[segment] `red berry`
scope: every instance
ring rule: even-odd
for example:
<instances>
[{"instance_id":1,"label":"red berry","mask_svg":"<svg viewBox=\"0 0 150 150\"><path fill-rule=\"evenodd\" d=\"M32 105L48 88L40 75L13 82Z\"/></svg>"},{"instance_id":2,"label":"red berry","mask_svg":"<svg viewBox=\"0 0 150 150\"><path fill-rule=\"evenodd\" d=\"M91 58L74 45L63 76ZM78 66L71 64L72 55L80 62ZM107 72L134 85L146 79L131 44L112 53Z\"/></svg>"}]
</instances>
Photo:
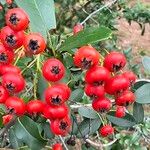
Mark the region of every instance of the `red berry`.
<instances>
[{"instance_id":1,"label":"red berry","mask_svg":"<svg viewBox=\"0 0 150 150\"><path fill-rule=\"evenodd\" d=\"M23 77L19 74L11 72L11 73L9 72L5 74L2 76L2 84L6 89L8 92L12 93L16 93L20 92L24 89L25 85L25 81Z\"/></svg>"},{"instance_id":2,"label":"red berry","mask_svg":"<svg viewBox=\"0 0 150 150\"><path fill-rule=\"evenodd\" d=\"M52 58L50 59L49 59L46 61L45 62L42 69L43 76L44 76L46 80L50 81L55 82L63 78L63 77L65 73L65 68L63 64L58 59Z\"/></svg>"},{"instance_id":3,"label":"red berry","mask_svg":"<svg viewBox=\"0 0 150 150\"><path fill-rule=\"evenodd\" d=\"M92 98L101 98L105 96L105 91L103 86L95 86L90 84L86 84L84 91L85 91L86 95Z\"/></svg>"},{"instance_id":4,"label":"red berry","mask_svg":"<svg viewBox=\"0 0 150 150\"><path fill-rule=\"evenodd\" d=\"M126 73L125 71L122 75L127 78L130 82L131 85L134 84L137 78L137 76L131 71L127 71Z\"/></svg>"},{"instance_id":5,"label":"red berry","mask_svg":"<svg viewBox=\"0 0 150 150\"><path fill-rule=\"evenodd\" d=\"M96 66L92 68L87 71L85 75L85 81L90 84L97 85L101 85L110 78L110 72L105 68L100 66Z\"/></svg>"},{"instance_id":6,"label":"red berry","mask_svg":"<svg viewBox=\"0 0 150 150\"><path fill-rule=\"evenodd\" d=\"M121 106L117 106L115 116L119 118L123 118L124 117L126 113L125 112L125 107Z\"/></svg>"},{"instance_id":7,"label":"red berry","mask_svg":"<svg viewBox=\"0 0 150 150\"><path fill-rule=\"evenodd\" d=\"M12 64L7 64L9 65L1 65L0 68L1 66L0 74L3 75L6 73L11 72L9 73L13 72L11 73L17 73L17 74L21 73L21 71L19 67L11 65Z\"/></svg>"},{"instance_id":8,"label":"red berry","mask_svg":"<svg viewBox=\"0 0 150 150\"><path fill-rule=\"evenodd\" d=\"M68 107L66 105L54 106L47 105L44 109L43 114L45 118L50 119L61 119L68 115Z\"/></svg>"},{"instance_id":9,"label":"red berry","mask_svg":"<svg viewBox=\"0 0 150 150\"><path fill-rule=\"evenodd\" d=\"M107 81L105 85L105 91L109 94L114 95L119 93L129 88L130 84L128 79L121 75L116 75L118 76L113 77L108 80Z\"/></svg>"},{"instance_id":10,"label":"red berry","mask_svg":"<svg viewBox=\"0 0 150 150\"><path fill-rule=\"evenodd\" d=\"M52 150L63 150L62 144L58 143L57 143L52 146Z\"/></svg>"},{"instance_id":11,"label":"red berry","mask_svg":"<svg viewBox=\"0 0 150 150\"><path fill-rule=\"evenodd\" d=\"M5 18L6 20L6 24L11 28L16 31L25 30L28 26L29 22L29 18L27 14L23 9L19 8L12 8L14 9L9 9L6 14Z\"/></svg>"},{"instance_id":12,"label":"red berry","mask_svg":"<svg viewBox=\"0 0 150 150\"><path fill-rule=\"evenodd\" d=\"M5 125L9 123L13 118L13 115L11 114L6 114L8 115L4 115L2 118L3 125Z\"/></svg>"},{"instance_id":13,"label":"red berry","mask_svg":"<svg viewBox=\"0 0 150 150\"><path fill-rule=\"evenodd\" d=\"M26 108L25 104L23 100L17 97L10 97L6 100L5 104L7 108L14 112L19 116L23 115L25 112Z\"/></svg>"},{"instance_id":14,"label":"red berry","mask_svg":"<svg viewBox=\"0 0 150 150\"><path fill-rule=\"evenodd\" d=\"M102 129L101 127L99 131L102 137L106 137L113 134L114 132L114 128L110 125L106 125L102 127Z\"/></svg>"},{"instance_id":15,"label":"red berry","mask_svg":"<svg viewBox=\"0 0 150 150\"><path fill-rule=\"evenodd\" d=\"M13 3L13 0L6 0L6 2L9 6L10 5Z\"/></svg>"},{"instance_id":16,"label":"red berry","mask_svg":"<svg viewBox=\"0 0 150 150\"><path fill-rule=\"evenodd\" d=\"M107 112L111 109L112 105L111 101L109 99L105 98L100 98L102 99L96 99L92 102L92 106L94 110L102 113L105 112Z\"/></svg>"},{"instance_id":17,"label":"red berry","mask_svg":"<svg viewBox=\"0 0 150 150\"><path fill-rule=\"evenodd\" d=\"M56 135L60 135L65 136L67 133L68 135L68 133L70 130L71 125L71 121L69 117L68 116L62 119L58 119L54 120L51 121L50 126L52 133Z\"/></svg>"},{"instance_id":18,"label":"red berry","mask_svg":"<svg viewBox=\"0 0 150 150\"><path fill-rule=\"evenodd\" d=\"M2 5L0 5L0 11L4 10L3 9Z\"/></svg>"},{"instance_id":19,"label":"red berry","mask_svg":"<svg viewBox=\"0 0 150 150\"><path fill-rule=\"evenodd\" d=\"M62 87L61 89L61 86L56 84L57 85L54 85L46 89L45 94L45 99L47 103L47 104L54 105L58 105L62 104L66 101L67 101L69 97L68 98L68 93L65 93L65 91Z\"/></svg>"},{"instance_id":20,"label":"red berry","mask_svg":"<svg viewBox=\"0 0 150 150\"><path fill-rule=\"evenodd\" d=\"M9 64L13 62L14 56L14 52L6 49L1 43L0 45L0 64Z\"/></svg>"},{"instance_id":21,"label":"red berry","mask_svg":"<svg viewBox=\"0 0 150 150\"><path fill-rule=\"evenodd\" d=\"M116 72L122 69L126 64L126 59L124 55L122 53L113 51L114 52L111 52L107 55L106 56L104 60L104 67L106 67L109 71L114 72Z\"/></svg>"},{"instance_id":22,"label":"red berry","mask_svg":"<svg viewBox=\"0 0 150 150\"><path fill-rule=\"evenodd\" d=\"M2 28L1 31L1 40L5 47L9 48L10 49L15 49L20 47L21 46L22 46L25 36L23 31L19 31L17 32L13 31L10 27L6 26Z\"/></svg>"},{"instance_id":23,"label":"red berry","mask_svg":"<svg viewBox=\"0 0 150 150\"><path fill-rule=\"evenodd\" d=\"M32 33L28 35L25 37L24 44L24 46L27 52L27 53L31 54L35 54L33 55L41 53L45 50L46 46L46 43L43 37L38 33Z\"/></svg>"},{"instance_id":24,"label":"red berry","mask_svg":"<svg viewBox=\"0 0 150 150\"><path fill-rule=\"evenodd\" d=\"M6 100L9 96L9 94L6 89L2 86L0 86L0 103L5 103Z\"/></svg>"},{"instance_id":25,"label":"red berry","mask_svg":"<svg viewBox=\"0 0 150 150\"><path fill-rule=\"evenodd\" d=\"M75 25L73 28L73 32L75 36L78 32L79 32L83 30L83 26L80 24Z\"/></svg>"},{"instance_id":26,"label":"red berry","mask_svg":"<svg viewBox=\"0 0 150 150\"><path fill-rule=\"evenodd\" d=\"M29 114L42 113L45 106L43 102L40 100L32 100L28 102L26 107L27 111Z\"/></svg>"},{"instance_id":27,"label":"red berry","mask_svg":"<svg viewBox=\"0 0 150 150\"><path fill-rule=\"evenodd\" d=\"M85 69L89 69L89 68L94 66L98 64L100 57L100 55L96 49L91 46L84 46L80 48L75 52L74 60L74 64L78 67Z\"/></svg>"},{"instance_id":28,"label":"red berry","mask_svg":"<svg viewBox=\"0 0 150 150\"><path fill-rule=\"evenodd\" d=\"M126 106L134 102L135 101L135 97L134 93L133 93L130 91L124 91L124 92L120 94L122 95L119 95L116 99L116 104L122 106Z\"/></svg>"}]
</instances>

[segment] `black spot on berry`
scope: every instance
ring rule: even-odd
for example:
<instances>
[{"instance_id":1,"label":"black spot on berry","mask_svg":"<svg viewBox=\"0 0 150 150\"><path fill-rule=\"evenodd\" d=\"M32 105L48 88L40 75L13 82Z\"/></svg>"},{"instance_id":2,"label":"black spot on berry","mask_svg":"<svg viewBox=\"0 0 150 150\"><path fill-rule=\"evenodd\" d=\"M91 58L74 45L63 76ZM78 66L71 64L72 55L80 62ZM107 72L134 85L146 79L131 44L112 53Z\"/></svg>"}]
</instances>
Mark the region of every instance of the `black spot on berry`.
<instances>
[{"instance_id":1,"label":"black spot on berry","mask_svg":"<svg viewBox=\"0 0 150 150\"><path fill-rule=\"evenodd\" d=\"M53 97L51 101L53 104L57 105L61 103L61 98L60 100L59 96L55 97Z\"/></svg>"},{"instance_id":2,"label":"black spot on berry","mask_svg":"<svg viewBox=\"0 0 150 150\"><path fill-rule=\"evenodd\" d=\"M92 61L85 58L84 58L81 63L82 68L87 69L89 69L91 67L92 63Z\"/></svg>"},{"instance_id":3,"label":"black spot on berry","mask_svg":"<svg viewBox=\"0 0 150 150\"><path fill-rule=\"evenodd\" d=\"M10 17L9 20L13 25L18 25L16 24L20 21L19 20L14 12Z\"/></svg>"},{"instance_id":4,"label":"black spot on berry","mask_svg":"<svg viewBox=\"0 0 150 150\"><path fill-rule=\"evenodd\" d=\"M0 56L0 62L6 62L8 58L8 57L5 53L1 53Z\"/></svg>"},{"instance_id":5,"label":"black spot on berry","mask_svg":"<svg viewBox=\"0 0 150 150\"><path fill-rule=\"evenodd\" d=\"M58 66L52 66L51 72L56 75L59 74L60 70Z\"/></svg>"},{"instance_id":6,"label":"black spot on berry","mask_svg":"<svg viewBox=\"0 0 150 150\"><path fill-rule=\"evenodd\" d=\"M37 51L40 46L38 44L38 40L32 40L32 39L29 41L29 45L28 45L31 50L33 51Z\"/></svg>"},{"instance_id":7,"label":"black spot on berry","mask_svg":"<svg viewBox=\"0 0 150 150\"><path fill-rule=\"evenodd\" d=\"M66 130L67 126L68 128L68 123L63 121L61 121L60 124L59 128L63 130Z\"/></svg>"},{"instance_id":8,"label":"black spot on berry","mask_svg":"<svg viewBox=\"0 0 150 150\"><path fill-rule=\"evenodd\" d=\"M15 90L15 86L11 83L7 84L6 83L6 88L11 92L13 92Z\"/></svg>"},{"instance_id":9,"label":"black spot on berry","mask_svg":"<svg viewBox=\"0 0 150 150\"><path fill-rule=\"evenodd\" d=\"M5 40L9 46L14 46L16 43L16 39L14 35L8 35Z\"/></svg>"}]
</instances>

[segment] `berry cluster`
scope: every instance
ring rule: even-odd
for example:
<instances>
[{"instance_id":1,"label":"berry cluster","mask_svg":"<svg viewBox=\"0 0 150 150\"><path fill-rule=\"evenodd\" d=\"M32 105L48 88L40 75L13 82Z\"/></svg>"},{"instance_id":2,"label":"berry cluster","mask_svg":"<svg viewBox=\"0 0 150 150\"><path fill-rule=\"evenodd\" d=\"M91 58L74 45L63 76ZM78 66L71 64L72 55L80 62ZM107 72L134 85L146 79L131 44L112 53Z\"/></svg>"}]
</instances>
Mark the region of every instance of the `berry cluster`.
<instances>
[{"instance_id":1,"label":"berry cluster","mask_svg":"<svg viewBox=\"0 0 150 150\"><path fill-rule=\"evenodd\" d=\"M14 51L19 49L23 46L25 48L25 52L29 55L35 55L43 52L46 48L46 44L43 38L40 34L36 33L30 33L26 36L24 31L28 26L29 22L29 18L27 14L20 8L14 8L8 10L6 14L6 22L7 26L6 26L1 29L0 38L1 41L0 46L0 64L1 68L0 73L1 77L0 96L0 103L4 103L8 110L8 114L3 116L3 124L7 124L13 117L13 115L21 116L27 113L30 115L38 115L40 114L47 119L50 119L50 127L53 133L57 135L66 135L70 131L71 121L69 117L69 111L68 107L65 103L70 97L71 90L66 84L62 83L57 83L52 85L46 89L45 94L45 98L46 104L40 100L32 100L25 104L23 100L18 97L14 96L16 93L20 93L25 87L25 80L21 74L21 70L16 66L12 65L15 55ZM63 64L59 60L54 58L51 58L44 62L42 69L42 72L45 79L50 82L54 82L58 81L63 78L65 72L65 68Z\"/></svg>"},{"instance_id":2,"label":"berry cluster","mask_svg":"<svg viewBox=\"0 0 150 150\"><path fill-rule=\"evenodd\" d=\"M84 90L87 96L89 96L92 100L92 105L93 109L99 113L105 113L109 112L112 108L112 107L116 109L116 117L117 117L121 118L125 116L126 106L127 106L135 101L135 96L131 91L130 89L132 85L135 81L136 79L136 75L132 72L128 71L123 73L122 69L126 64L126 59L124 55L122 53L114 51L107 54L103 60L101 58L101 56L97 50L91 46L83 46L76 51L74 57L74 64L82 69L86 69L87 70L85 74L85 81L86 85ZM102 136L106 136L111 134L115 131L114 130L112 126L108 124L109 125L105 125L100 129L100 133ZM116 100L113 102L108 98L112 97ZM76 31L79 32L81 28L81 26L79 30L79 31L75 28L75 32ZM102 60L101 63L98 62ZM77 34L76 32L74 33Z\"/></svg>"}]
</instances>

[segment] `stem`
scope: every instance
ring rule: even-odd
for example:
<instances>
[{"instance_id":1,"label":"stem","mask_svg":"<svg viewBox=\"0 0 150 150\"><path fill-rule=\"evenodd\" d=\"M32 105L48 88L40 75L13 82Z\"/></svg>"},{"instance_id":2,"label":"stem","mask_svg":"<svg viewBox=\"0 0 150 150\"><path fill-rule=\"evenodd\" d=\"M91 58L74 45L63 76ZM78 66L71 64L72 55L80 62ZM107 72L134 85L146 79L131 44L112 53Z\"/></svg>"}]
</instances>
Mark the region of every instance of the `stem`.
<instances>
[{"instance_id":1,"label":"stem","mask_svg":"<svg viewBox=\"0 0 150 150\"><path fill-rule=\"evenodd\" d=\"M22 73L27 69L29 68L36 62L37 58L37 57L28 65L27 66L25 69L23 69L21 73Z\"/></svg>"},{"instance_id":2,"label":"stem","mask_svg":"<svg viewBox=\"0 0 150 150\"><path fill-rule=\"evenodd\" d=\"M64 146L66 150L69 150L66 145L63 138L61 137L63 136L59 136L59 137L62 142L62 143Z\"/></svg>"},{"instance_id":3,"label":"stem","mask_svg":"<svg viewBox=\"0 0 150 150\"><path fill-rule=\"evenodd\" d=\"M21 57L22 53L24 49L22 47L21 51L19 48L20 51L16 60L14 64L15 66Z\"/></svg>"},{"instance_id":4,"label":"stem","mask_svg":"<svg viewBox=\"0 0 150 150\"><path fill-rule=\"evenodd\" d=\"M112 5L116 2L118 1L116 0L111 1L113 2L108 3L105 5L96 10L90 14L88 15L90 16L86 16L88 17L84 19L86 20L83 20L80 24L82 25L94 15L103 9Z\"/></svg>"}]
</instances>

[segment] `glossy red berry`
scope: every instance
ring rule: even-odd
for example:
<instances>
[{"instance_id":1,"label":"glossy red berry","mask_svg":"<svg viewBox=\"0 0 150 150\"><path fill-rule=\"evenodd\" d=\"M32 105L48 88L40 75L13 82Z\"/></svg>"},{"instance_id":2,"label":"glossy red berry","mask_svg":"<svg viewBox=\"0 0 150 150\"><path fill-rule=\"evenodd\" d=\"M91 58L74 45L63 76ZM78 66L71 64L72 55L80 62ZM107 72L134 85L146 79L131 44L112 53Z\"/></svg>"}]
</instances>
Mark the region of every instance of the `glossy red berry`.
<instances>
[{"instance_id":1,"label":"glossy red berry","mask_svg":"<svg viewBox=\"0 0 150 150\"><path fill-rule=\"evenodd\" d=\"M69 113L68 108L67 106L63 104L63 105L58 106L54 106L46 105L43 111L43 114L45 118L50 119L54 119L52 120L57 119L61 119L68 115L68 111Z\"/></svg>"},{"instance_id":2,"label":"glossy red berry","mask_svg":"<svg viewBox=\"0 0 150 150\"><path fill-rule=\"evenodd\" d=\"M135 97L134 93L133 93L130 91L125 91L119 95L116 99L116 104L122 106L126 106L134 102L135 101Z\"/></svg>"},{"instance_id":3,"label":"glossy red berry","mask_svg":"<svg viewBox=\"0 0 150 150\"><path fill-rule=\"evenodd\" d=\"M54 85L46 89L45 94L45 99L47 103L47 104L54 105L58 105L62 104L66 101L68 100L68 94L64 92L66 91L58 85L59 86L55 85Z\"/></svg>"},{"instance_id":4,"label":"glossy red berry","mask_svg":"<svg viewBox=\"0 0 150 150\"><path fill-rule=\"evenodd\" d=\"M52 146L52 150L63 150L62 144L58 143L57 143Z\"/></svg>"},{"instance_id":5,"label":"glossy red berry","mask_svg":"<svg viewBox=\"0 0 150 150\"><path fill-rule=\"evenodd\" d=\"M86 83L92 84L95 85L103 85L110 77L110 72L105 68L100 66L96 66L92 68L87 71L85 75L85 79Z\"/></svg>"},{"instance_id":6,"label":"glossy red berry","mask_svg":"<svg viewBox=\"0 0 150 150\"><path fill-rule=\"evenodd\" d=\"M9 73L13 72L11 73L17 73L17 74L21 73L21 71L19 67L15 66L11 65L13 64L10 64L6 65L1 65L0 67L1 67L0 71L0 75L4 75L6 73L11 72Z\"/></svg>"},{"instance_id":7,"label":"glossy red berry","mask_svg":"<svg viewBox=\"0 0 150 150\"><path fill-rule=\"evenodd\" d=\"M119 118L123 118L124 117L126 113L125 112L125 107L121 106L117 106L115 114L115 116Z\"/></svg>"},{"instance_id":8,"label":"glossy red berry","mask_svg":"<svg viewBox=\"0 0 150 150\"><path fill-rule=\"evenodd\" d=\"M5 103L6 100L9 96L9 94L6 89L2 86L0 86L0 103Z\"/></svg>"},{"instance_id":9,"label":"glossy red berry","mask_svg":"<svg viewBox=\"0 0 150 150\"><path fill-rule=\"evenodd\" d=\"M70 130L71 125L71 121L69 117L68 116L62 119L58 119L54 120L51 121L50 126L52 133L56 135L60 135L65 136L67 133L68 135L68 133Z\"/></svg>"},{"instance_id":10,"label":"glossy red berry","mask_svg":"<svg viewBox=\"0 0 150 150\"><path fill-rule=\"evenodd\" d=\"M1 4L0 6L0 11L4 10L3 9L3 6Z\"/></svg>"},{"instance_id":11,"label":"glossy red berry","mask_svg":"<svg viewBox=\"0 0 150 150\"><path fill-rule=\"evenodd\" d=\"M55 82L63 78L63 77L65 73L65 68L61 61L57 60L59 59L52 58L50 59L49 59L46 61L45 62L42 69L43 76L44 76L46 80L50 81Z\"/></svg>"},{"instance_id":12,"label":"glossy red berry","mask_svg":"<svg viewBox=\"0 0 150 150\"><path fill-rule=\"evenodd\" d=\"M9 6L10 5L13 3L13 0L6 0L6 2Z\"/></svg>"},{"instance_id":13,"label":"glossy red berry","mask_svg":"<svg viewBox=\"0 0 150 150\"><path fill-rule=\"evenodd\" d=\"M14 9L9 9L6 14L5 18L6 20L6 24L11 28L16 31L18 31L25 30L28 26L29 22L29 18L27 14L23 9L19 8L12 8Z\"/></svg>"},{"instance_id":14,"label":"glossy red berry","mask_svg":"<svg viewBox=\"0 0 150 150\"><path fill-rule=\"evenodd\" d=\"M73 28L73 32L75 36L78 32L79 32L83 30L83 25L79 24L75 25Z\"/></svg>"},{"instance_id":15,"label":"glossy red berry","mask_svg":"<svg viewBox=\"0 0 150 150\"><path fill-rule=\"evenodd\" d=\"M24 46L27 52L27 53L31 54L35 54L33 55L41 53L45 50L46 46L46 43L43 37L38 33L32 33L28 35L25 37L24 44Z\"/></svg>"},{"instance_id":16,"label":"glossy red berry","mask_svg":"<svg viewBox=\"0 0 150 150\"><path fill-rule=\"evenodd\" d=\"M25 85L25 81L23 77L22 76L22 75L15 73L11 72L11 73L9 72L5 74L2 76L2 84L6 89L8 92L12 93L16 93L20 92L24 89Z\"/></svg>"},{"instance_id":17,"label":"glossy red berry","mask_svg":"<svg viewBox=\"0 0 150 150\"><path fill-rule=\"evenodd\" d=\"M113 134L114 132L114 128L110 125L106 125L102 127L102 129L101 127L99 131L102 137L106 137Z\"/></svg>"},{"instance_id":18,"label":"glossy red berry","mask_svg":"<svg viewBox=\"0 0 150 150\"><path fill-rule=\"evenodd\" d=\"M127 78L130 82L131 85L134 84L137 78L137 76L131 71L127 71L126 73L125 71L122 75Z\"/></svg>"},{"instance_id":19,"label":"glossy red berry","mask_svg":"<svg viewBox=\"0 0 150 150\"><path fill-rule=\"evenodd\" d=\"M109 94L114 95L119 93L129 88L130 84L128 79L121 75L116 75L118 76L113 77L108 80L107 81L105 85L105 91Z\"/></svg>"},{"instance_id":20,"label":"glossy red berry","mask_svg":"<svg viewBox=\"0 0 150 150\"><path fill-rule=\"evenodd\" d=\"M15 113L16 115L20 116L24 114L26 110L26 108L25 104L23 100L17 97L10 97L6 100L5 104L8 109L12 111L11 112Z\"/></svg>"},{"instance_id":21,"label":"glossy red berry","mask_svg":"<svg viewBox=\"0 0 150 150\"><path fill-rule=\"evenodd\" d=\"M105 96L105 91L103 86L99 85L100 86L95 86L90 84L86 84L84 91L85 91L86 95L92 98L101 98Z\"/></svg>"},{"instance_id":22,"label":"glossy red berry","mask_svg":"<svg viewBox=\"0 0 150 150\"><path fill-rule=\"evenodd\" d=\"M10 27L6 26L2 28L1 31L1 40L5 47L9 48L10 49L15 49L20 47L21 46L22 46L25 36L23 31L19 31L17 32L13 31Z\"/></svg>"},{"instance_id":23,"label":"glossy red berry","mask_svg":"<svg viewBox=\"0 0 150 150\"><path fill-rule=\"evenodd\" d=\"M114 52L111 52L107 55L106 56L104 60L104 67L105 67L111 72L116 72L122 69L126 64L126 59L124 55L122 53L113 51Z\"/></svg>"},{"instance_id":24,"label":"glossy red berry","mask_svg":"<svg viewBox=\"0 0 150 150\"><path fill-rule=\"evenodd\" d=\"M1 43L0 45L0 64L9 64L13 62L14 58L14 52L6 49Z\"/></svg>"},{"instance_id":25,"label":"glossy red berry","mask_svg":"<svg viewBox=\"0 0 150 150\"><path fill-rule=\"evenodd\" d=\"M100 57L100 55L96 49L91 46L84 46L80 48L75 52L74 60L74 64L78 67L79 67L83 69L89 69L89 68L94 66L98 64Z\"/></svg>"},{"instance_id":26,"label":"glossy red berry","mask_svg":"<svg viewBox=\"0 0 150 150\"><path fill-rule=\"evenodd\" d=\"M44 104L41 100L32 100L28 102L26 106L26 109L29 114L31 114L42 113L44 109L45 105Z\"/></svg>"},{"instance_id":27,"label":"glossy red berry","mask_svg":"<svg viewBox=\"0 0 150 150\"><path fill-rule=\"evenodd\" d=\"M9 123L13 118L13 115L11 114L6 114L8 115L4 115L2 118L2 122L4 126L5 125Z\"/></svg>"},{"instance_id":28,"label":"glossy red berry","mask_svg":"<svg viewBox=\"0 0 150 150\"><path fill-rule=\"evenodd\" d=\"M101 99L96 99L92 102L92 106L95 111L103 113L103 112L107 112L111 109L112 105L111 101L109 99L105 98L99 98Z\"/></svg>"}]
</instances>

